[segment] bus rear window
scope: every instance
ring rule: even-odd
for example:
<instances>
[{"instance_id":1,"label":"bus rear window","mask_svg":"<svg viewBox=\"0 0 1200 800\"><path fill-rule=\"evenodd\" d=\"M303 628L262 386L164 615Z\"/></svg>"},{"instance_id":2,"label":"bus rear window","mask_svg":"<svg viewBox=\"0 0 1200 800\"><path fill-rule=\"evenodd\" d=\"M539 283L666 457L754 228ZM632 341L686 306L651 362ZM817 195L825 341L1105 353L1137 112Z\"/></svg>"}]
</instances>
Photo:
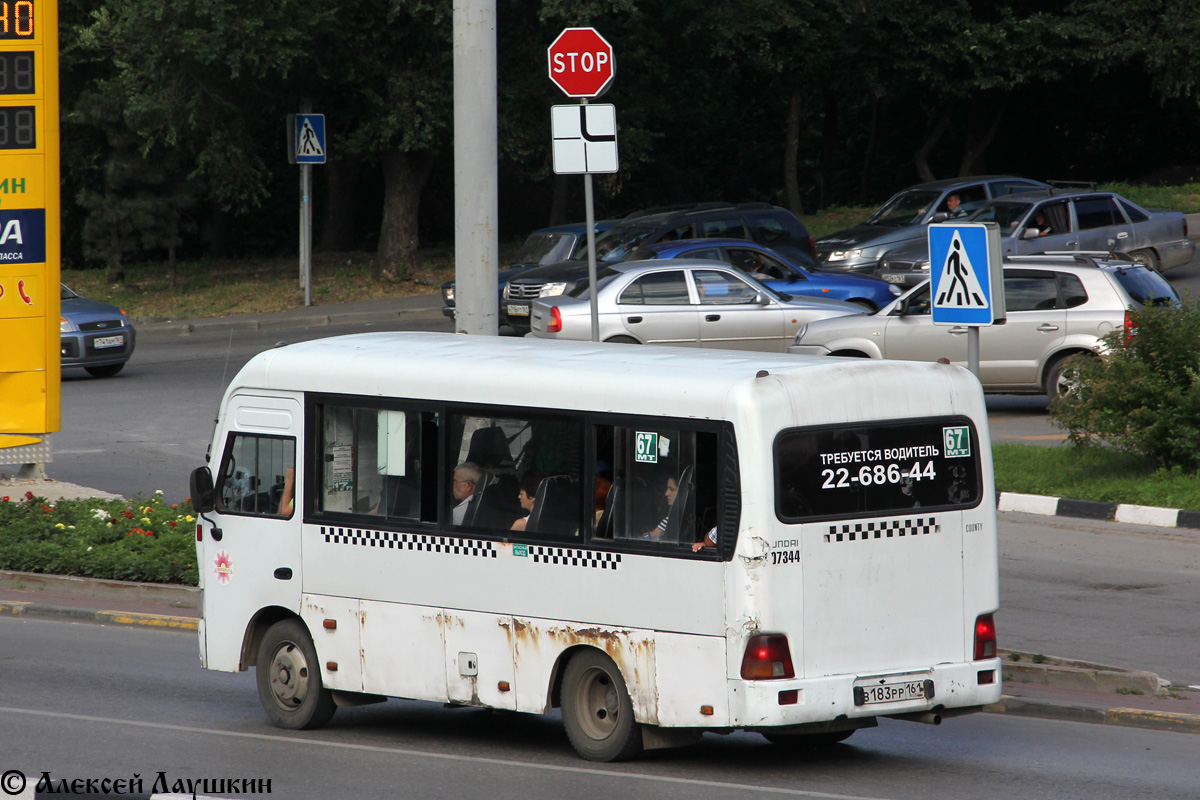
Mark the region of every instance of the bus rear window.
<instances>
[{"instance_id":1,"label":"bus rear window","mask_svg":"<svg viewBox=\"0 0 1200 800\"><path fill-rule=\"evenodd\" d=\"M781 521L789 523L827 518L870 517L901 513L975 507L982 497L979 440L973 424L965 416L856 425L790 429L779 434L774 445L776 514Z\"/></svg>"}]
</instances>

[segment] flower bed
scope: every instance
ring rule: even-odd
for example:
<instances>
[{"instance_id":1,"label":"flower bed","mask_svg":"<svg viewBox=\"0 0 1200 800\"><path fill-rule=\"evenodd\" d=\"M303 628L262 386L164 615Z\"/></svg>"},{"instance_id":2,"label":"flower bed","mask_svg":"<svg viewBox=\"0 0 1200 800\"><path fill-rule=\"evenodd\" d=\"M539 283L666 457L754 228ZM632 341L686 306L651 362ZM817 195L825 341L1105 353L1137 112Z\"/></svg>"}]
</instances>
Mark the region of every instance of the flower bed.
<instances>
[{"instance_id":1,"label":"flower bed","mask_svg":"<svg viewBox=\"0 0 1200 800\"><path fill-rule=\"evenodd\" d=\"M161 491L148 499L140 496L131 500L60 500L52 505L28 491L18 497L0 496L0 569L131 581L196 585L198 579L195 548L195 517L190 502L172 506L164 502Z\"/></svg>"}]
</instances>

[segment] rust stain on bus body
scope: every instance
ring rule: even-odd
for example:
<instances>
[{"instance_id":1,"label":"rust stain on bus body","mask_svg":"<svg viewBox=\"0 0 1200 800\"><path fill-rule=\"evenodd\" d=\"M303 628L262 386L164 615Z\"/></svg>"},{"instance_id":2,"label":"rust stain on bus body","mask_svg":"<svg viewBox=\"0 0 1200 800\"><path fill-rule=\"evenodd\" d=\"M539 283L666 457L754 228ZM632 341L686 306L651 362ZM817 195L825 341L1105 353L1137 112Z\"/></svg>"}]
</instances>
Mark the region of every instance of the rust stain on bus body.
<instances>
[{"instance_id":1,"label":"rust stain on bus body","mask_svg":"<svg viewBox=\"0 0 1200 800\"><path fill-rule=\"evenodd\" d=\"M657 691L654 670L654 643L651 635L624 629L606 629L595 626L577 627L562 623L548 624L544 627L530 621L513 618L512 623L512 634L515 646L514 654L519 674L521 663L531 658L533 663L555 663L563 652L572 647L589 646L605 652L617 665L625 681L637 720L657 725Z\"/></svg>"}]
</instances>

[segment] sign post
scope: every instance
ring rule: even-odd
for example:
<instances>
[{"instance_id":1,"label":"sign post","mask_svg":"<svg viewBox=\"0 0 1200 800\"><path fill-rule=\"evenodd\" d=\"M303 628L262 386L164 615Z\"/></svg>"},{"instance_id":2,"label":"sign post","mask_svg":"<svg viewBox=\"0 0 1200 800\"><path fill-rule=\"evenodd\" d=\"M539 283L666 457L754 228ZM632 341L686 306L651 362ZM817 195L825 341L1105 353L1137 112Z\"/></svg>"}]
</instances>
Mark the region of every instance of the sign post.
<instances>
[{"instance_id":1,"label":"sign post","mask_svg":"<svg viewBox=\"0 0 1200 800\"><path fill-rule=\"evenodd\" d=\"M60 287L60 191L58 4L52 0L26 0L0 3L0 343L0 464L19 464L36 475L51 457L48 434L61 428Z\"/></svg>"},{"instance_id":2,"label":"sign post","mask_svg":"<svg viewBox=\"0 0 1200 800\"><path fill-rule=\"evenodd\" d=\"M555 174L583 174L588 248L588 270L591 322L591 341L597 341L599 336L598 303L596 288L595 228L592 173L612 173L618 170L616 138L615 106L588 106L588 99L600 96L609 88L615 76L615 59L611 45L593 28L568 28L561 32L548 49L549 77L567 96L580 98L580 106L552 106L552 142Z\"/></svg>"},{"instance_id":3,"label":"sign post","mask_svg":"<svg viewBox=\"0 0 1200 800\"><path fill-rule=\"evenodd\" d=\"M311 306L312 202L312 184L311 165L326 163L326 143L324 114L305 114L288 115L289 163L301 165L300 192L301 196L300 217L300 282L305 291L305 306Z\"/></svg>"},{"instance_id":4,"label":"sign post","mask_svg":"<svg viewBox=\"0 0 1200 800\"><path fill-rule=\"evenodd\" d=\"M1006 315L999 227L993 222L980 223L935 223L928 226L931 281L930 285L932 322L936 325L966 325L968 337L968 369L979 378L979 327L1005 323Z\"/></svg>"}]
</instances>

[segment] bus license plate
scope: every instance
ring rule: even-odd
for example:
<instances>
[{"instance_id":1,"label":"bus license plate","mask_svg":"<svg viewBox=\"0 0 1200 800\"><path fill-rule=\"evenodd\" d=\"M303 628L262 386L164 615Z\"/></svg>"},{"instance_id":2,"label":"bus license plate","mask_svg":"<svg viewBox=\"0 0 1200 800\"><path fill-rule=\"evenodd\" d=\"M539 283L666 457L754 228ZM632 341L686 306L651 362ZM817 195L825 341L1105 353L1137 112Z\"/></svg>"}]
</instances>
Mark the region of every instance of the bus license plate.
<instances>
[{"instance_id":1,"label":"bus license plate","mask_svg":"<svg viewBox=\"0 0 1200 800\"><path fill-rule=\"evenodd\" d=\"M854 688L854 701L856 706L917 700L928 700L933 698L933 681L926 679L913 679L909 676L896 676L888 678L877 678L855 682Z\"/></svg>"},{"instance_id":2,"label":"bus license plate","mask_svg":"<svg viewBox=\"0 0 1200 800\"><path fill-rule=\"evenodd\" d=\"M506 310L507 314L510 316L529 316L530 310L530 306L522 305L508 304Z\"/></svg>"},{"instance_id":3,"label":"bus license plate","mask_svg":"<svg viewBox=\"0 0 1200 800\"><path fill-rule=\"evenodd\" d=\"M116 335L112 336L98 337L93 340L93 348L98 349L123 346L124 342L124 335Z\"/></svg>"}]
</instances>

